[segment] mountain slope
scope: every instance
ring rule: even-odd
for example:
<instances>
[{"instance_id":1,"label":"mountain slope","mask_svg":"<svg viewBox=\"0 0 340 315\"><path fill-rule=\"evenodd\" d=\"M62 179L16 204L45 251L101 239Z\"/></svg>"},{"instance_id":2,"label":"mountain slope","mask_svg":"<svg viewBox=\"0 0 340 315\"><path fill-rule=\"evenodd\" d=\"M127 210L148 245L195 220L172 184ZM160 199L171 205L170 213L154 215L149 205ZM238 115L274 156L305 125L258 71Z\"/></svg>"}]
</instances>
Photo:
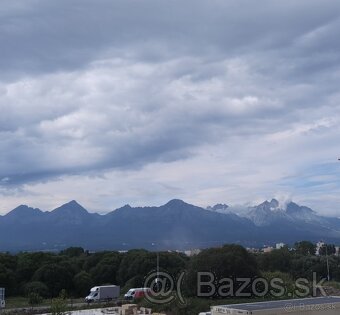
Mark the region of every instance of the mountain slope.
<instances>
[{"instance_id":1,"label":"mountain slope","mask_svg":"<svg viewBox=\"0 0 340 315\"><path fill-rule=\"evenodd\" d=\"M238 243L248 246L259 246L278 242L293 243L299 240L309 240L316 241L321 239L340 243L340 220L335 218L328 218L320 216L308 207L300 206L292 202L283 207L276 200L266 201L255 207L249 207L239 215L232 212L233 208L221 204L207 210L176 199L158 207L132 207L127 205L104 215L89 212L74 200L50 212L46 212L26 206L20 206L4 216L0 216L0 251L11 250L58 250L70 246L81 246L91 250L110 249L121 250L135 248L160 249L179 249L217 246L227 243Z\"/></svg>"},{"instance_id":2,"label":"mountain slope","mask_svg":"<svg viewBox=\"0 0 340 315\"><path fill-rule=\"evenodd\" d=\"M37 220L38 220L44 216L44 214L40 209L28 207L27 205L21 205L11 211L3 217L3 221L7 223L7 224L14 223L21 221L27 223L25 224L29 224Z\"/></svg>"},{"instance_id":3,"label":"mountain slope","mask_svg":"<svg viewBox=\"0 0 340 315\"><path fill-rule=\"evenodd\" d=\"M284 241L292 243L298 240L305 239L315 241L322 239L330 239L337 242L340 237L340 220L337 218L330 218L321 216L311 209L307 207L299 205L293 202L282 205L275 199L270 200L253 207L247 207L241 211L237 211L237 214L252 221L261 231L261 238L267 240L267 243L272 243ZM234 210L231 206L227 210L229 213Z\"/></svg>"},{"instance_id":4,"label":"mountain slope","mask_svg":"<svg viewBox=\"0 0 340 315\"><path fill-rule=\"evenodd\" d=\"M160 246L169 246L173 248L179 248L191 246L205 246L227 242L240 242L245 239L247 235L255 234L256 228L248 219L241 218L234 215L226 215L207 211L201 208L186 203L180 200L173 200L162 206L158 207L132 208L127 206L116 210L107 215L109 219L106 226L112 228L111 233L112 237L118 240L124 240L130 244L136 242L136 238L140 240L140 245L147 246L154 243ZM133 233L126 234L123 230L138 231L137 235Z\"/></svg>"}]
</instances>

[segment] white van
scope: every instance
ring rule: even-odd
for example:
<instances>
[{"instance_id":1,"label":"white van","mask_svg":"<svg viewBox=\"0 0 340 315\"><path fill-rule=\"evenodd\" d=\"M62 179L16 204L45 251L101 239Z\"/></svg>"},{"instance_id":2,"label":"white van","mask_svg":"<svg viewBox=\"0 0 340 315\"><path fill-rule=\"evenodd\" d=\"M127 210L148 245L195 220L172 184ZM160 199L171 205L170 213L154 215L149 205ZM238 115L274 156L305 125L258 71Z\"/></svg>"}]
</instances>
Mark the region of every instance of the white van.
<instances>
[{"instance_id":1,"label":"white van","mask_svg":"<svg viewBox=\"0 0 340 315\"><path fill-rule=\"evenodd\" d=\"M132 300L140 298L143 298L147 292L150 293L150 288L131 288L124 296L125 299L128 300Z\"/></svg>"},{"instance_id":2,"label":"white van","mask_svg":"<svg viewBox=\"0 0 340 315\"><path fill-rule=\"evenodd\" d=\"M93 302L106 301L118 298L120 294L120 287L115 285L110 285L106 286L98 286L91 288L90 293L87 297L86 295L85 301L89 303Z\"/></svg>"}]
</instances>

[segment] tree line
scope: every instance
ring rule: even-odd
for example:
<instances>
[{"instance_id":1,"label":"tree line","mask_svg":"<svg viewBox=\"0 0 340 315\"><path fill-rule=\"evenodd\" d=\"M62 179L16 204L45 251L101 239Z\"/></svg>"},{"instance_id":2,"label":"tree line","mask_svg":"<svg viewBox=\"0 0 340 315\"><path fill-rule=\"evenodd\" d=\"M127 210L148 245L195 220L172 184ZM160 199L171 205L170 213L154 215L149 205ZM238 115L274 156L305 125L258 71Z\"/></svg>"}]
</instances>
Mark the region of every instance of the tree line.
<instances>
[{"instance_id":1,"label":"tree line","mask_svg":"<svg viewBox=\"0 0 340 315\"><path fill-rule=\"evenodd\" d=\"M133 250L123 253L112 251L106 251L91 253L81 248L73 247L57 253L38 252L13 254L7 253L0 253L0 287L6 287L6 296L28 296L33 293L37 296L44 298L52 298L66 292L68 296L77 297L84 297L93 285L116 284L121 286L123 292L132 287L142 287L146 276L156 269L157 253L144 250ZM329 263L331 279L340 282L340 262L339 257L332 255L334 246L329 245L328 251L322 251L320 256L315 256L315 246L309 242L298 242L292 250L284 248L267 253L251 253L241 246L237 245L226 245L222 247L206 249L192 257L188 257L182 253L172 252L158 252L160 268L174 275L186 270L186 294L194 296L196 291L197 273L201 271L211 271L218 276L247 277L255 277L272 273L280 272L282 276L294 279L303 277L311 280L315 272L320 279L327 277L327 258ZM329 256L325 256L326 252Z\"/></svg>"}]
</instances>

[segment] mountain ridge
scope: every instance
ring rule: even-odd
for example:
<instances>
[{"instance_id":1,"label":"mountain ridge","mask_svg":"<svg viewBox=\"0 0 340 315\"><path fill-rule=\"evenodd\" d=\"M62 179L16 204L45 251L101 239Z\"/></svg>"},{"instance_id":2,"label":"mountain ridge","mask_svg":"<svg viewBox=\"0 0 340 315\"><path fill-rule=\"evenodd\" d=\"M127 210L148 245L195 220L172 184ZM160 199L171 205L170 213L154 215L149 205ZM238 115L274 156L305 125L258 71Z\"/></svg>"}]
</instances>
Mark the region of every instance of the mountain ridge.
<instances>
[{"instance_id":1,"label":"mountain ridge","mask_svg":"<svg viewBox=\"0 0 340 315\"><path fill-rule=\"evenodd\" d=\"M44 211L26 206L19 206L0 218L0 250L56 250L70 246L81 246L90 250L107 249L113 249L122 250L134 248L159 249L179 249L217 246L227 243L236 243L248 246L260 246L277 242L292 243L299 240L307 240L316 241L321 239L340 242L340 220L336 218L329 218L321 216L311 209L291 202L282 206L277 200L265 201L257 206L248 207L242 215L233 212L233 207L221 204L205 209L185 202L179 199L174 199L160 206L136 207L126 205L103 215L88 212L82 205L73 200L51 211Z\"/></svg>"}]
</instances>

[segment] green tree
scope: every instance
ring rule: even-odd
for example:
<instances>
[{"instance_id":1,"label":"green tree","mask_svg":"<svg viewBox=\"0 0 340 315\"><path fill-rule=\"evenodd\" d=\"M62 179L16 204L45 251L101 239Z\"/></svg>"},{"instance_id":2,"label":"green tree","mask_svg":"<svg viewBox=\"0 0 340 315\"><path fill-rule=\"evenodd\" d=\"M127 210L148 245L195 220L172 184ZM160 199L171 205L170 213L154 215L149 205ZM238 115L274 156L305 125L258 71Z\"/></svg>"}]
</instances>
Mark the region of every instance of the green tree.
<instances>
[{"instance_id":1,"label":"green tree","mask_svg":"<svg viewBox=\"0 0 340 315\"><path fill-rule=\"evenodd\" d=\"M283 296L280 296L280 298L283 298L284 296L289 297L295 290L295 282L290 274L286 273L278 272L265 272L261 274L268 282L269 283L274 279L279 279L282 281L282 285L285 290ZM281 293L279 289L272 288L272 290L276 293Z\"/></svg>"},{"instance_id":2,"label":"green tree","mask_svg":"<svg viewBox=\"0 0 340 315\"><path fill-rule=\"evenodd\" d=\"M38 281L34 281L26 284L24 287L25 294L28 296L32 293L34 293L46 298L47 297L49 296L49 290L47 286L42 282Z\"/></svg>"},{"instance_id":3,"label":"green tree","mask_svg":"<svg viewBox=\"0 0 340 315\"><path fill-rule=\"evenodd\" d=\"M227 277L232 277L251 278L259 274L256 261L252 255L246 251L246 249L238 245L226 245L221 248L213 248L202 251L201 253L191 259L189 266L189 271L187 281L187 289L189 294L195 295L197 291L197 281L199 272L209 272L214 274L217 280L220 280Z\"/></svg>"},{"instance_id":4,"label":"green tree","mask_svg":"<svg viewBox=\"0 0 340 315\"><path fill-rule=\"evenodd\" d=\"M66 314L67 308L67 304L65 300L64 299L59 297L52 300L51 307L51 314L54 315L62 315Z\"/></svg>"},{"instance_id":5,"label":"green tree","mask_svg":"<svg viewBox=\"0 0 340 315\"><path fill-rule=\"evenodd\" d=\"M122 293L127 293L129 289L133 288L137 288L145 286L144 285L144 281L145 277L141 275L138 275L130 279L126 282L125 283L121 290Z\"/></svg>"},{"instance_id":6,"label":"green tree","mask_svg":"<svg viewBox=\"0 0 340 315\"><path fill-rule=\"evenodd\" d=\"M84 271L82 271L80 272L74 276L73 280L73 284L77 294L81 296L85 296L88 292L89 294L90 289L94 284L93 280L90 274Z\"/></svg>"},{"instance_id":7,"label":"green tree","mask_svg":"<svg viewBox=\"0 0 340 315\"><path fill-rule=\"evenodd\" d=\"M307 241L303 241L295 243L295 249L297 254L304 255L304 256L311 255L315 255L316 249L316 245L311 242Z\"/></svg>"},{"instance_id":8,"label":"green tree","mask_svg":"<svg viewBox=\"0 0 340 315\"><path fill-rule=\"evenodd\" d=\"M320 265L320 257L314 256L308 256L294 255L292 258L290 265L291 267L289 273L290 274L291 274L293 278L300 278L300 277L312 280L313 278L313 273L318 271L321 268L317 267Z\"/></svg>"},{"instance_id":9,"label":"green tree","mask_svg":"<svg viewBox=\"0 0 340 315\"><path fill-rule=\"evenodd\" d=\"M33 307L33 306L38 305L42 303L43 299L39 294L35 292L32 292L28 294L28 301L29 305Z\"/></svg>"},{"instance_id":10,"label":"green tree","mask_svg":"<svg viewBox=\"0 0 340 315\"><path fill-rule=\"evenodd\" d=\"M144 277L150 272L156 268L156 264L157 262L155 253L151 253L144 250L132 250L126 253L121 261L118 272L117 277L118 283L123 284L130 279L136 276L140 275Z\"/></svg>"},{"instance_id":11,"label":"green tree","mask_svg":"<svg viewBox=\"0 0 340 315\"><path fill-rule=\"evenodd\" d=\"M121 255L117 252L113 252L111 253L107 253L103 256L101 260L95 267L91 269L91 275L95 284L99 285L104 284L113 284L117 283L117 273L120 265L121 259Z\"/></svg>"},{"instance_id":12,"label":"green tree","mask_svg":"<svg viewBox=\"0 0 340 315\"><path fill-rule=\"evenodd\" d=\"M65 255L69 257L77 257L83 255L85 252L83 248L81 247L70 247L60 252L60 255Z\"/></svg>"},{"instance_id":13,"label":"green tree","mask_svg":"<svg viewBox=\"0 0 340 315\"><path fill-rule=\"evenodd\" d=\"M68 294L66 290L64 289L62 289L59 294L59 298L64 299L62 300L66 300L68 296Z\"/></svg>"},{"instance_id":14,"label":"green tree","mask_svg":"<svg viewBox=\"0 0 340 315\"><path fill-rule=\"evenodd\" d=\"M0 264L0 282L1 286L6 288L6 291L7 295L12 295L16 293L16 279L14 271L10 269L6 268L6 266L2 264Z\"/></svg>"},{"instance_id":15,"label":"green tree","mask_svg":"<svg viewBox=\"0 0 340 315\"><path fill-rule=\"evenodd\" d=\"M86 257L86 261L84 262L83 269L88 272L98 264L99 264L102 259L110 252L106 251L101 251L103 252L98 252L91 254L90 255Z\"/></svg>"},{"instance_id":16,"label":"green tree","mask_svg":"<svg viewBox=\"0 0 340 315\"><path fill-rule=\"evenodd\" d=\"M36 252L34 253L22 253L18 254L18 258L16 273L19 283L25 283L30 282L35 272L41 267L46 264L52 263L55 255L48 253Z\"/></svg>"},{"instance_id":17,"label":"green tree","mask_svg":"<svg viewBox=\"0 0 340 315\"><path fill-rule=\"evenodd\" d=\"M36 281L40 281L46 284L49 289L50 295L53 297L57 296L62 289L66 289L68 290L72 288L72 282L73 276L72 269L65 264L60 264L55 263L53 264L45 265L38 269L35 273L33 279Z\"/></svg>"},{"instance_id":18,"label":"green tree","mask_svg":"<svg viewBox=\"0 0 340 315\"><path fill-rule=\"evenodd\" d=\"M330 244L326 244L320 248L319 254L322 256L330 255L334 255L336 251L335 246L336 245Z\"/></svg>"},{"instance_id":19,"label":"green tree","mask_svg":"<svg viewBox=\"0 0 340 315\"><path fill-rule=\"evenodd\" d=\"M17 256L14 256L8 253L0 253L0 264L7 268L12 270L16 269L17 263Z\"/></svg>"},{"instance_id":20,"label":"green tree","mask_svg":"<svg viewBox=\"0 0 340 315\"><path fill-rule=\"evenodd\" d=\"M257 258L258 263L261 270L274 272L275 271L279 271L287 273L290 272L291 268L291 264L293 257L292 253L286 248L285 248L280 249L271 251L273 252L258 255Z\"/></svg>"}]
</instances>

